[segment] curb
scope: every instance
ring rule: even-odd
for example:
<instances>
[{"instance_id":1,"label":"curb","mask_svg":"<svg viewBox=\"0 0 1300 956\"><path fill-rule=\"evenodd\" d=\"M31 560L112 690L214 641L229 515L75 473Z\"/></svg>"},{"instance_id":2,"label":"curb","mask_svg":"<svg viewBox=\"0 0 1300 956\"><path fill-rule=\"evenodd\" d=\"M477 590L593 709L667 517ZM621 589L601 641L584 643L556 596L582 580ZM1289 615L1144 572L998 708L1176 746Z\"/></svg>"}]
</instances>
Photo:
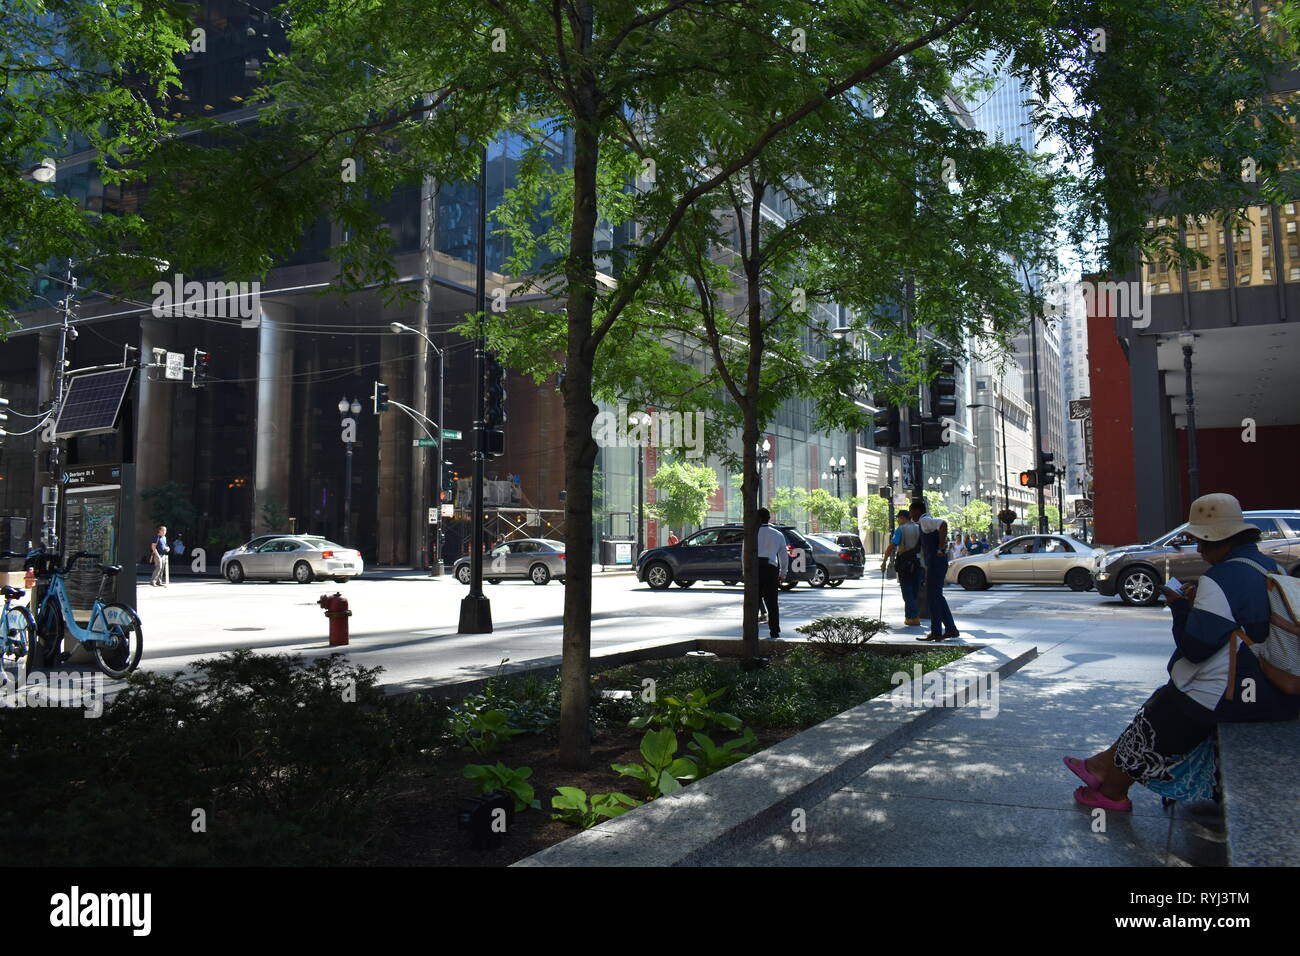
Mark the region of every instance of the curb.
<instances>
[{"instance_id":1,"label":"curb","mask_svg":"<svg viewBox=\"0 0 1300 956\"><path fill-rule=\"evenodd\" d=\"M945 690L939 707L900 705L894 700L912 700L914 680L798 734L666 797L660 798L515 863L514 866L692 866L717 864L728 849L751 842L789 819L792 810L817 805L917 735L956 704L956 692ZM991 673L1006 677L1037 656L1037 647L1023 641L979 649L962 659L930 673L965 681Z\"/></svg>"}]
</instances>

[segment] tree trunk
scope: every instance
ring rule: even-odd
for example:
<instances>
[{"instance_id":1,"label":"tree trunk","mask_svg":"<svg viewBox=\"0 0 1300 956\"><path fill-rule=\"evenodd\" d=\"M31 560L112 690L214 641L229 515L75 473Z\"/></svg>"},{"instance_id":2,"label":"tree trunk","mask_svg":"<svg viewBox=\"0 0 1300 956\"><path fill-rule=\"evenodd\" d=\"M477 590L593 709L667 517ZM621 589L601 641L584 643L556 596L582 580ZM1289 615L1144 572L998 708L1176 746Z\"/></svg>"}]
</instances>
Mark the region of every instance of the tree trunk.
<instances>
[{"instance_id":1,"label":"tree trunk","mask_svg":"<svg viewBox=\"0 0 1300 956\"><path fill-rule=\"evenodd\" d=\"M567 274L568 331L564 385L566 513L566 575L561 676L561 711L559 731L559 756L563 767L584 770L590 763L589 685L593 523L593 473L598 450L591 431L598 409L592 399L593 365L592 328L595 299L594 234L597 223L597 168L599 145L593 84L588 83L581 92L584 99L574 131L575 141L573 213Z\"/></svg>"},{"instance_id":2,"label":"tree trunk","mask_svg":"<svg viewBox=\"0 0 1300 956\"><path fill-rule=\"evenodd\" d=\"M745 595L743 618L743 651L746 658L755 658L759 655L757 615L760 598L759 570L761 566L757 546L758 522L756 512L761 505L757 496L759 480L757 454L759 439L758 413L763 339L761 291L761 268L759 264L762 186L751 178L750 239L743 263L746 277L748 340L748 358L745 382L745 404L743 410L744 472L742 495L744 511Z\"/></svg>"}]
</instances>

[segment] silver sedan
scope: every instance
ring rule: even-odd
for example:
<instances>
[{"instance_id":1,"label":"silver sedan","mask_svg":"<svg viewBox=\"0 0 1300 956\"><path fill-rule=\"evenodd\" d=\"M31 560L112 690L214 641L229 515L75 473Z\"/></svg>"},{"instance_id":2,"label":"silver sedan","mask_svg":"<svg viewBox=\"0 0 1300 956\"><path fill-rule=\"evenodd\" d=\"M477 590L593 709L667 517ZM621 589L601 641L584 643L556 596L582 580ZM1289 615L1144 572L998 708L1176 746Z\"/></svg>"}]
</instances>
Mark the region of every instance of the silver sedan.
<instances>
[{"instance_id":1,"label":"silver sedan","mask_svg":"<svg viewBox=\"0 0 1300 956\"><path fill-rule=\"evenodd\" d=\"M1067 535L1028 535L1018 537L1004 543L986 554L968 556L955 560L950 564L945 580L947 584L957 583L968 590L983 590L995 584L1018 584L1065 585L1076 591L1086 591L1093 587L1092 569L1097 555L1103 552Z\"/></svg>"},{"instance_id":2,"label":"silver sedan","mask_svg":"<svg viewBox=\"0 0 1300 956\"><path fill-rule=\"evenodd\" d=\"M272 580L293 580L304 585L318 578L329 578L341 583L362 574L364 567L360 552L344 547L319 536L300 536L274 537L259 543L250 541L250 546L225 554L222 559L221 573L231 584L253 579Z\"/></svg>"},{"instance_id":3,"label":"silver sedan","mask_svg":"<svg viewBox=\"0 0 1300 956\"><path fill-rule=\"evenodd\" d=\"M538 585L545 585L553 578L565 583L565 542L550 539L526 538L504 542L484 557L483 574L488 583L495 584L505 579L527 579ZM453 574L460 583L469 585L471 577L471 562L469 556L462 556L454 565Z\"/></svg>"}]
</instances>

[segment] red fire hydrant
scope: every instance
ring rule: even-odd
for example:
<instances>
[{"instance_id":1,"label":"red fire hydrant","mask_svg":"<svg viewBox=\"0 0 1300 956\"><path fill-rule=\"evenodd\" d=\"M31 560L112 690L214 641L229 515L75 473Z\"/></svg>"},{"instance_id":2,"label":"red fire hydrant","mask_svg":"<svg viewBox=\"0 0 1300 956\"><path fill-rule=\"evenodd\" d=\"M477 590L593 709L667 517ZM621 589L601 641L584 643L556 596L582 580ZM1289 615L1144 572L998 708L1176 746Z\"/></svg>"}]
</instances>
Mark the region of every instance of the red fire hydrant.
<instances>
[{"instance_id":1,"label":"red fire hydrant","mask_svg":"<svg viewBox=\"0 0 1300 956\"><path fill-rule=\"evenodd\" d=\"M332 595L322 595L318 600L318 605L325 609L325 614L329 621L329 646L340 646L349 644L348 624L347 619L353 614L348 608L348 602L339 591Z\"/></svg>"}]
</instances>

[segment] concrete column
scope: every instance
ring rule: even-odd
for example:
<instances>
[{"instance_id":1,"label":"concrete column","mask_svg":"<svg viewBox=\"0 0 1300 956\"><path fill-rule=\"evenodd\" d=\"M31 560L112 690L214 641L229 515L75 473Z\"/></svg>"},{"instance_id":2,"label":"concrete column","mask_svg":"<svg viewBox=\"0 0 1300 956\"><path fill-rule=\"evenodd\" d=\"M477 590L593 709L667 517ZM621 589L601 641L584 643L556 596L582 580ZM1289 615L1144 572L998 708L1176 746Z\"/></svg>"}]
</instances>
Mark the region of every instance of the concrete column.
<instances>
[{"instance_id":1,"label":"concrete column","mask_svg":"<svg viewBox=\"0 0 1300 956\"><path fill-rule=\"evenodd\" d=\"M1166 477L1168 473L1169 419L1168 402L1164 392L1162 375L1157 366L1157 340L1154 336L1134 335L1131 339L1130 361L1132 388L1131 408L1132 436L1135 472L1137 478L1133 492L1133 502L1136 512L1138 539L1143 542L1151 541L1170 528L1169 518L1174 506L1169 496L1177 494L1177 484L1171 487Z\"/></svg>"},{"instance_id":2,"label":"concrete column","mask_svg":"<svg viewBox=\"0 0 1300 956\"><path fill-rule=\"evenodd\" d=\"M256 437L252 526L254 534L287 530L269 527L264 516L264 507L274 501L287 516L289 511L291 446L292 442L292 378L294 354L289 334L279 324L292 316L293 309L277 303L262 303L261 325L256 332L258 347L258 373L255 416Z\"/></svg>"},{"instance_id":3,"label":"concrete column","mask_svg":"<svg viewBox=\"0 0 1300 956\"><path fill-rule=\"evenodd\" d=\"M170 471L175 392L179 383L165 380L161 369L143 369L137 373L136 395L138 404L135 441L137 497L142 490L157 486L174 479ZM140 358L143 365L153 362L152 351L154 347L175 351L176 323L185 319L145 316L140 319ZM142 554L155 528L144 500L137 500L133 547Z\"/></svg>"}]
</instances>

